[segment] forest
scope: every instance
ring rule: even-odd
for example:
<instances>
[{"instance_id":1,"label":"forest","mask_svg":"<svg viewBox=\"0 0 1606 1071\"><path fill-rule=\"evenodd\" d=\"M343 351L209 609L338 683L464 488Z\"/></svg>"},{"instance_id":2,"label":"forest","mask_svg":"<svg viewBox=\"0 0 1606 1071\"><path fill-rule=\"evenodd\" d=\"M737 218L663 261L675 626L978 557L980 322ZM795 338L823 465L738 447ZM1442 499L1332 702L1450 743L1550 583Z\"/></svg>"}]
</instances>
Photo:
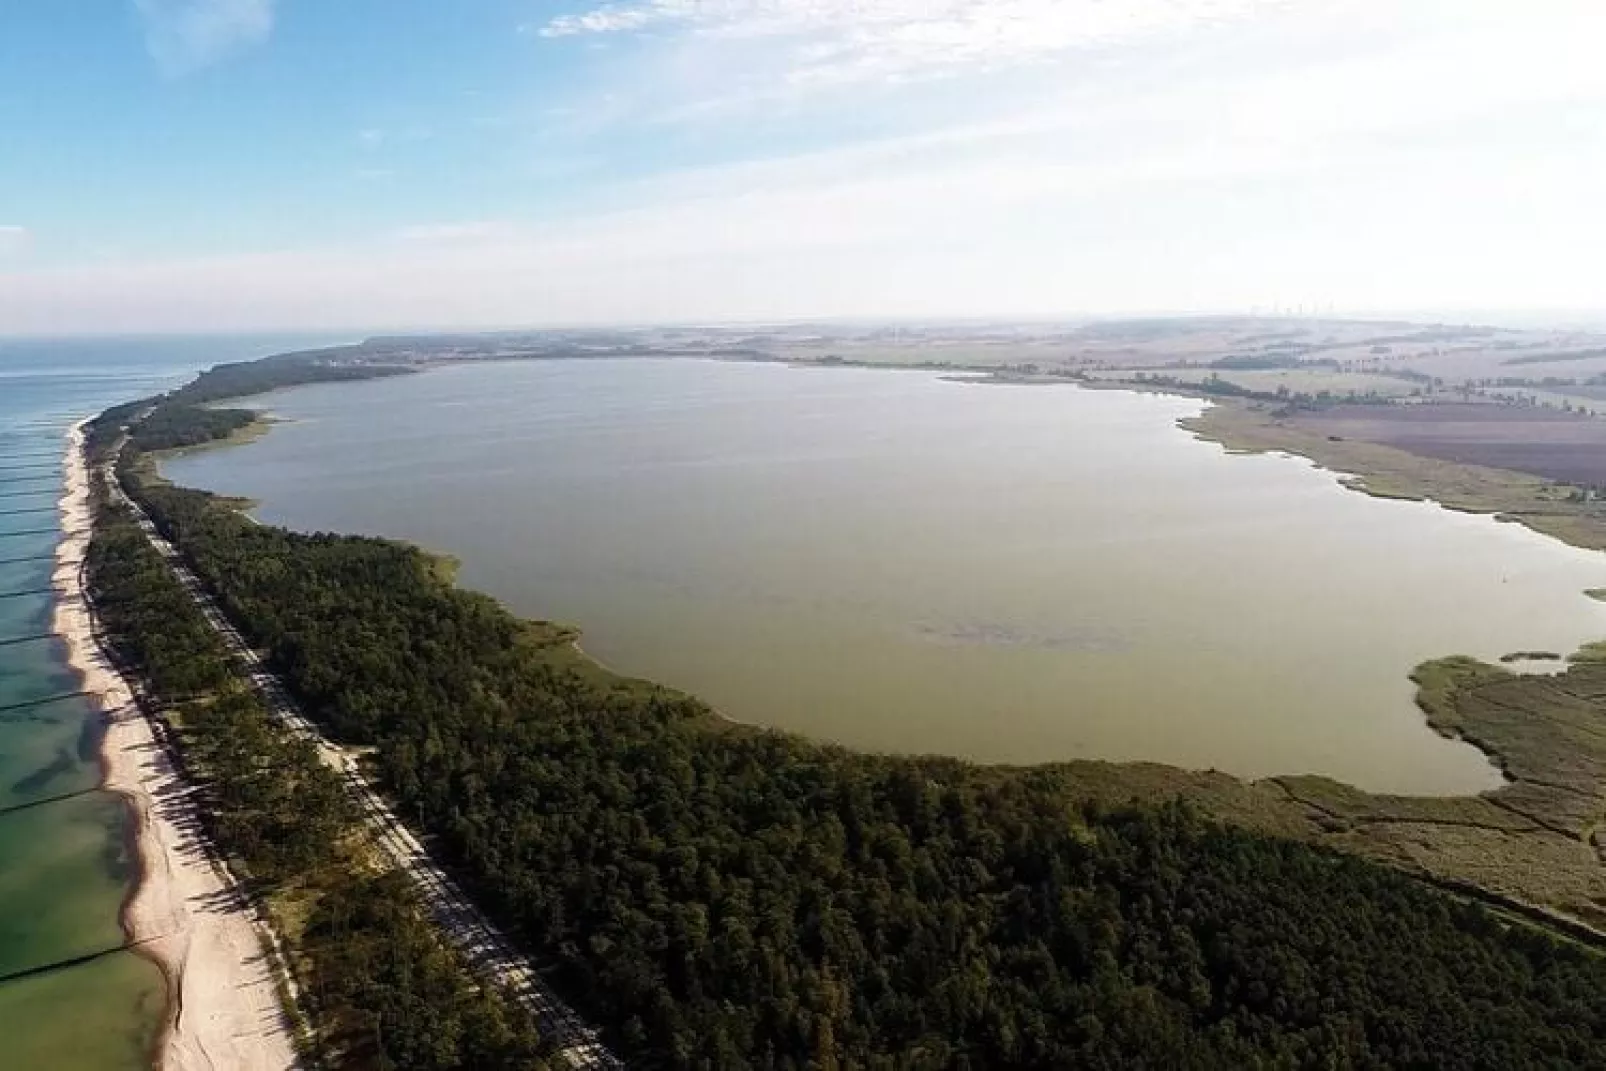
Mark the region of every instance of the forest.
<instances>
[{"instance_id":1,"label":"forest","mask_svg":"<svg viewBox=\"0 0 1606 1071\"><path fill-rule=\"evenodd\" d=\"M152 481L149 463L130 447L119 466L126 483L314 716L340 741L370 747L382 783L497 919L550 965L555 983L634 1065L677 1068L1454 1067L1580 1067L1606 1064L1606 961L1375 864L1212 823L1181 804L1110 809L1090 802L1069 768L993 769L948 760L870 756L722 722L694 699L586 669L552 631L515 618L488 597L453 588L432 559L409 545L365 537L299 534L252 523L212 496Z\"/></svg>"},{"instance_id":2,"label":"forest","mask_svg":"<svg viewBox=\"0 0 1606 1071\"><path fill-rule=\"evenodd\" d=\"M266 392L281 387L322 382L345 382L412 373L415 369L401 364L352 360L352 355L360 351L360 346L282 354L255 361L220 364L202 373L193 381L167 396L167 403L196 406L211 402Z\"/></svg>"},{"instance_id":3,"label":"forest","mask_svg":"<svg viewBox=\"0 0 1606 1071\"><path fill-rule=\"evenodd\" d=\"M143 680L148 699L160 711L189 780L201 787L210 837L267 906L289 950L302 996L298 1009L310 1020L307 1067L358 1071L509 1071L545 1067L538 1038L521 1012L479 984L435 931L405 880L379 867L339 776L321 762L311 746L286 735L238 677L216 635L128 514L101 503L87 560L87 580L100 622L119 661Z\"/></svg>"},{"instance_id":4,"label":"forest","mask_svg":"<svg viewBox=\"0 0 1606 1071\"><path fill-rule=\"evenodd\" d=\"M135 445L142 450L155 451L202 445L234 435L256 422L256 414L247 410L205 408L197 406L184 406L173 404L157 408L133 430Z\"/></svg>"}]
</instances>

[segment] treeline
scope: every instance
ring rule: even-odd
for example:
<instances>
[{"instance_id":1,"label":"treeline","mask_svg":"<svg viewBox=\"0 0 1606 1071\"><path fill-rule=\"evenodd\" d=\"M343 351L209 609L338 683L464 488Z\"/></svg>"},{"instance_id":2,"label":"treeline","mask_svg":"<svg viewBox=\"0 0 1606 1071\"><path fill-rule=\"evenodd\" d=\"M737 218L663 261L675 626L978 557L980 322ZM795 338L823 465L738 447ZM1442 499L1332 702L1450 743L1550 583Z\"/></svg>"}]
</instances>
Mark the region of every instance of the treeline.
<instances>
[{"instance_id":1,"label":"treeline","mask_svg":"<svg viewBox=\"0 0 1606 1071\"><path fill-rule=\"evenodd\" d=\"M1392 401L1392 396L1372 389L1362 392L1352 389L1340 392L1325 388L1314 391L1291 390L1287 385L1280 385L1274 390L1260 390L1245 386L1221 376L1215 371L1197 380L1159 372L1140 371L1133 373L1131 382L1147 386L1154 386L1215 397L1227 397L1256 401L1281 403L1289 407L1321 408L1344 404L1378 404Z\"/></svg>"},{"instance_id":2,"label":"treeline","mask_svg":"<svg viewBox=\"0 0 1606 1071\"><path fill-rule=\"evenodd\" d=\"M169 404L158 407L132 431L132 438L138 448L148 451L167 450L199 445L226 438L251 425L258 415L250 410L205 408L197 406Z\"/></svg>"},{"instance_id":3,"label":"treeline","mask_svg":"<svg viewBox=\"0 0 1606 1071\"><path fill-rule=\"evenodd\" d=\"M598 683L490 599L451 588L417 549L373 538L297 534L248 522L205 494L140 481L137 459L126 468L143 501L318 720L345 742L368 745L401 814L417 818L495 916L552 964L554 979L630 1059L646 1067L726 1068L1405 1067L1566 1067L1606 1063L1606 964L1375 865L1209 823L1182 806L1106 810L1086 801L1071 768L1000 771L953 761L866 756L718 721L701 705L647 686Z\"/></svg>"},{"instance_id":4,"label":"treeline","mask_svg":"<svg viewBox=\"0 0 1606 1071\"><path fill-rule=\"evenodd\" d=\"M536 1033L520 1011L473 982L459 958L439 937L405 879L380 869L339 776L321 762L313 747L286 734L234 672L215 634L128 514L103 505L88 554L88 582L99 616L120 659L148 683L151 698L163 709L187 774L201 786L209 834L234 867L269 904L291 951L301 992L298 1009L310 1016L313 1066L368 1071L402 1069L526 1071L544 1066Z\"/></svg>"},{"instance_id":5,"label":"treeline","mask_svg":"<svg viewBox=\"0 0 1606 1071\"><path fill-rule=\"evenodd\" d=\"M1517 366L1537 364L1545 364L1598 359L1606 356L1606 347L1598 347L1566 351L1555 351L1522 355L1504 360L1500 364L1507 366Z\"/></svg>"},{"instance_id":6,"label":"treeline","mask_svg":"<svg viewBox=\"0 0 1606 1071\"><path fill-rule=\"evenodd\" d=\"M403 364L374 362L365 359L363 347L357 346L286 354L255 361L222 364L202 373L194 381L169 395L170 402L191 406L266 392L282 387L324 382L342 382L378 378L411 373L416 370Z\"/></svg>"},{"instance_id":7,"label":"treeline","mask_svg":"<svg viewBox=\"0 0 1606 1071\"><path fill-rule=\"evenodd\" d=\"M1209 362L1208 367L1223 370L1260 370L1293 369L1304 367L1321 367L1336 371L1339 363L1336 359L1302 360L1299 352L1288 352L1280 347L1278 352L1230 355Z\"/></svg>"}]
</instances>

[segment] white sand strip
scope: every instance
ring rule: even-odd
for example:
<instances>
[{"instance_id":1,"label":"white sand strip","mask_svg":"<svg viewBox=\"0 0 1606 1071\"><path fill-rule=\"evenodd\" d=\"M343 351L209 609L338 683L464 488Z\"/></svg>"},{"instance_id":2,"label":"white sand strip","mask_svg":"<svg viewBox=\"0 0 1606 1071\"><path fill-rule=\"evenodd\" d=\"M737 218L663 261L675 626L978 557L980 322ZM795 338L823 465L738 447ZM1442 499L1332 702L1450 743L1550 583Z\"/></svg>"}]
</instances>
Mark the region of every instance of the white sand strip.
<instances>
[{"instance_id":1,"label":"white sand strip","mask_svg":"<svg viewBox=\"0 0 1606 1071\"><path fill-rule=\"evenodd\" d=\"M225 868L217 862L203 834L193 793L174 769L149 722L134 705L130 687L99 652L81 582L80 567L89 540L90 512L89 481L82 422L69 433L62 521L66 535L58 551L54 582L59 594L53 628L68 644L72 666L83 675L83 687L97 696L110 721L103 746L104 787L127 796L134 810L142 877L124 909L123 923L130 940L160 965L169 982L169 1009L158 1066L173 1071L284 1071L297 1067L291 1032L279 1000L272 968L263 948L261 923Z\"/></svg>"}]
</instances>

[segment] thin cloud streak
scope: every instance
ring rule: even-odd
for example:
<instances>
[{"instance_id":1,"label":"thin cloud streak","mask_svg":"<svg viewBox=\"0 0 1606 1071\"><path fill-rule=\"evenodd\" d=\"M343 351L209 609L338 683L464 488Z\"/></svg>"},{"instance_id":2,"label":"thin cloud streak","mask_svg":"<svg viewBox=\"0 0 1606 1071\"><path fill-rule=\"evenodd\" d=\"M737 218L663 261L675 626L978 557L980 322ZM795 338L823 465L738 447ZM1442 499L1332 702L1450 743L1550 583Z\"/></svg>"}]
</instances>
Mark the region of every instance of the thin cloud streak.
<instances>
[{"instance_id":1,"label":"thin cloud streak","mask_svg":"<svg viewBox=\"0 0 1606 1071\"><path fill-rule=\"evenodd\" d=\"M144 29L147 49L163 73L173 78L192 73L269 39L274 28L275 0L133 0Z\"/></svg>"},{"instance_id":2,"label":"thin cloud streak","mask_svg":"<svg viewBox=\"0 0 1606 1071\"><path fill-rule=\"evenodd\" d=\"M1199 140L1186 154L1151 146L1128 158L1032 160L1019 144L1000 154L996 142L941 167L918 155L895 168L853 157L711 171L654 189L643 185L629 207L538 224L488 221L420 223L365 243L287 253L144 262L0 275L0 325L14 331L61 331L83 318L113 330L156 330L179 323L195 328L514 325L536 323L766 319L837 315L1018 315L1244 309L1295 293L1353 309L1590 306L1595 250L1606 243L1606 220L1579 217L1571 207L1589 201L1606 145L1584 154L1535 154L1520 167L1494 171L1480 158L1408 145L1390 159L1367 155L1346 165L1347 136L1300 153ZM1533 204L1528 193L1551 190L1553 200ZM1470 228L1469 212L1488 213Z\"/></svg>"},{"instance_id":3,"label":"thin cloud streak","mask_svg":"<svg viewBox=\"0 0 1606 1071\"><path fill-rule=\"evenodd\" d=\"M746 140L754 127L712 119L687 135L679 150L706 136L719 148L620 170L606 134L575 134L537 162L547 178L583 172L584 181L545 183L540 199L440 202L424 197L372 222L366 237L316 238L285 252L209 257L155 254L71 267L52 257L0 263L0 330L47 331L90 321L109 329L491 325L658 320L730 320L852 315L1020 315L1246 309L1294 296L1354 310L1599 306L1595 252L1606 243L1606 217L1593 210L1606 157L1606 74L1591 50L1591 4L1540 0L1546 19L1487 0L1399 17L1385 0L1306 0L1260 19L1111 49L1110 63L1037 65L1020 84L996 77L845 94L857 116L909 88L888 122L830 124L841 112L830 98L808 116L827 136ZM743 39L654 32L627 65L602 64L598 96L635 77L672 103L651 53L692 41L698 59L748 48ZM553 122L569 118L561 101L547 104ZM695 63L724 82L727 66Z\"/></svg>"},{"instance_id":4,"label":"thin cloud streak","mask_svg":"<svg viewBox=\"0 0 1606 1071\"><path fill-rule=\"evenodd\" d=\"M600 36L649 30L736 41L772 40L790 44L786 79L795 84L834 85L919 79L1010 67L1047 60L1074 49L1105 46L1158 33L1194 29L1203 25L1245 18L1287 5L1288 0L986 0L706 0L643 0L630 4L606 3L584 13L555 17L537 30L545 38Z\"/></svg>"}]
</instances>

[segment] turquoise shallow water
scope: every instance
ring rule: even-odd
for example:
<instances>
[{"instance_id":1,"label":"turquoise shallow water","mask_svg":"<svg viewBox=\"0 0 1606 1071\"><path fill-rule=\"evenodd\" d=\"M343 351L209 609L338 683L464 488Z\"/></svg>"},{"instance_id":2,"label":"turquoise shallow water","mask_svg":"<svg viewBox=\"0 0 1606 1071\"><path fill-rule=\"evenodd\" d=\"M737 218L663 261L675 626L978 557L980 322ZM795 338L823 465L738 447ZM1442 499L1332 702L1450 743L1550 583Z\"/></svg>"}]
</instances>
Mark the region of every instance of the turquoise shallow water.
<instances>
[{"instance_id":1,"label":"turquoise shallow water","mask_svg":"<svg viewBox=\"0 0 1606 1071\"><path fill-rule=\"evenodd\" d=\"M57 512L65 434L70 425L113 404L176 386L200 367L323 342L299 339L187 339L0 341L0 1067L72 1071L120 1071L147 1066L162 1011L161 977L154 965L133 953L118 951L70 966L60 964L123 946L119 909L138 871L128 847L128 813L119 798L98 789L100 720L90 703L76 697L18 707L80 688L61 645L53 639L24 639L49 632L54 605L48 588L60 532Z\"/></svg>"}]
</instances>

